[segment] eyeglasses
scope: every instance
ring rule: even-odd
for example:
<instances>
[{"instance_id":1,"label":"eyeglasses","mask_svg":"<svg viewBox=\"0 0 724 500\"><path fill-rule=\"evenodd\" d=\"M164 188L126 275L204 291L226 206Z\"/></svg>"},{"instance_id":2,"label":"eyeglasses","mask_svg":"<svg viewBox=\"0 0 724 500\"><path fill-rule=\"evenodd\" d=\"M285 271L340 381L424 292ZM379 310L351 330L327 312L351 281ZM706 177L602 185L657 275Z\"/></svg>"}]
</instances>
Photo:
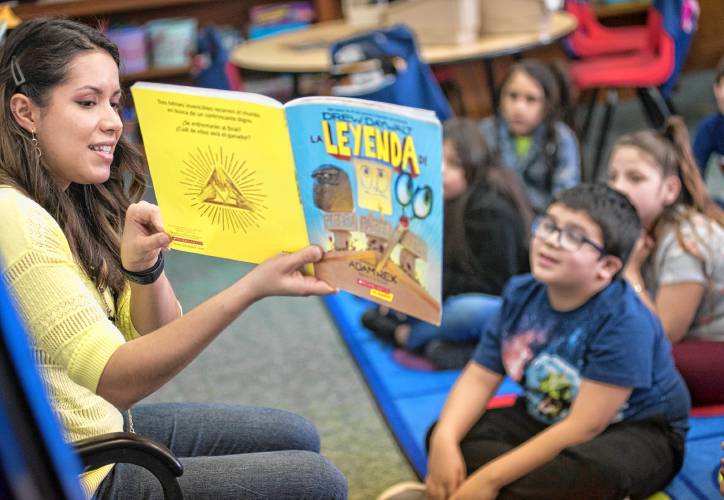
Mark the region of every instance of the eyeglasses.
<instances>
[{"instance_id":1,"label":"eyeglasses","mask_svg":"<svg viewBox=\"0 0 724 500\"><path fill-rule=\"evenodd\" d=\"M532 227L532 234L537 237L546 240L554 233L558 233L558 243L563 250L570 251L576 251L580 249L583 244L588 244L598 251L602 255L607 255L604 248L584 235L581 231L570 228L562 228L557 225L554 220L549 217L537 217L534 221Z\"/></svg>"}]
</instances>

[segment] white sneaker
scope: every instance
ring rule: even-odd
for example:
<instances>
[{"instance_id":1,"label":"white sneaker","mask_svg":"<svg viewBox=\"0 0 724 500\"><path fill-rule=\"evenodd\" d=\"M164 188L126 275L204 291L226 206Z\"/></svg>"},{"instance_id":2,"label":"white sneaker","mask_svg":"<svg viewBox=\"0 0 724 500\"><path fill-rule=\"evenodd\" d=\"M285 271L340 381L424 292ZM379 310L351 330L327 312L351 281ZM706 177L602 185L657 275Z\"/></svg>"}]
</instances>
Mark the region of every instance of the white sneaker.
<instances>
[{"instance_id":1,"label":"white sneaker","mask_svg":"<svg viewBox=\"0 0 724 500\"><path fill-rule=\"evenodd\" d=\"M424 483L409 481L396 484L387 489L377 497L377 500L426 500L426 488Z\"/></svg>"}]
</instances>

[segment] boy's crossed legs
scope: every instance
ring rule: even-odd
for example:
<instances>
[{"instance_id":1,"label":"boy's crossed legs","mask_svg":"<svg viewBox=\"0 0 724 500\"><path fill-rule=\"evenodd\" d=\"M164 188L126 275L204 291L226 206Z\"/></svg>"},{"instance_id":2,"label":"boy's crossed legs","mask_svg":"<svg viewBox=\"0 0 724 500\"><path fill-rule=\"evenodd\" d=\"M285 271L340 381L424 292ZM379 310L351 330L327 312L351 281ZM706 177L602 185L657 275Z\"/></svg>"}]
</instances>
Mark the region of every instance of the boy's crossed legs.
<instances>
[{"instance_id":1,"label":"boy's crossed legs","mask_svg":"<svg viewBox=\"0 0 724 500\"><path fill-rule=\"evenodd\" d=\"M640 421L615 424L589 442L566 449L551 461L500 490L499 499L600 499L645 498L662 489L672 480L682 465L684 444L683 438L662 420L654 418ZM488 410L463 439L460 446L466 463L468 476L487 463L518 446L548 427L526 414L524 399L519 399L513 407ZM428 449L432 428L428 433Z\"/></svg>"}]
</instances>

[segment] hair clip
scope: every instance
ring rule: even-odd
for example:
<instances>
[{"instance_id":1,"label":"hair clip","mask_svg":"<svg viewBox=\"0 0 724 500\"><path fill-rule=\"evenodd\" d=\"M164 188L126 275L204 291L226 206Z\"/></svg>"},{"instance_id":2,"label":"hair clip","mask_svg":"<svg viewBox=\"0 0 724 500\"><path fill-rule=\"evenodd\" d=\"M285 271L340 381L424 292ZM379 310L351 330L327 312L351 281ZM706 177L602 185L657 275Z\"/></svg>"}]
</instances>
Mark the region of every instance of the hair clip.
<instances>
[{"instance_id":1,"label":"hair clip","mask_svg":"<svg viewBox=\"0 0 724 500\"><path fill-rule=\"evenodd\" d=\"M26 83L26 80L17 61L17 57L12 57L10 63L10 67L13 79L16 87L19 87L25 83Z\"/></svg>"}]
</instances>

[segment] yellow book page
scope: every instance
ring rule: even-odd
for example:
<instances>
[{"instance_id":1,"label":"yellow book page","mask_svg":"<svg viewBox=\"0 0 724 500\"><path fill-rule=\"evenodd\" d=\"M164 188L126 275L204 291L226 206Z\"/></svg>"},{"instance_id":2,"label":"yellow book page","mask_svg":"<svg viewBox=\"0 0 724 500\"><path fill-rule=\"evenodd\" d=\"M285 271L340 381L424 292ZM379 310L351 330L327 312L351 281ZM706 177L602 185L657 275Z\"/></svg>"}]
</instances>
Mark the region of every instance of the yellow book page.
<instances>
[{"instance_id":1,"label":"yellow book page","mask_svg":"<svg viewBox=\"0 0 724 500\"><path fill-rule=\"evenodd\" d=\"M172 248L206 255L257 263L277 253L295 251L309 244L296 181L294 164L283 107L273 102L239 100L248 94L153 84L135 84L132 91L156 196L167 232L173 237Z\"/></svg>"}]
</instances>

